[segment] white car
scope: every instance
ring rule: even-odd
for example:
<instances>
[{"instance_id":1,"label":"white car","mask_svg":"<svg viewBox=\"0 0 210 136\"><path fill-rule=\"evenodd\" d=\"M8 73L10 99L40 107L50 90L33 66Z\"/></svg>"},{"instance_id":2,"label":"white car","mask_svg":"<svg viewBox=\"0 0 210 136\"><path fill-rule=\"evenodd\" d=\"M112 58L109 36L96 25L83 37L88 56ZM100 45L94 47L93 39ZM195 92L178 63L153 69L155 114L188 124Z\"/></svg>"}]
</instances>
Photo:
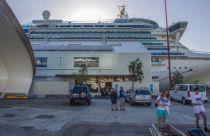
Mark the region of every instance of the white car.
<instances>
[{"instance_id":1,"label":"white car","mask_svg":"<svg viewBox=\"0 0 210 136\"><path fill-rule=\"evenodd\" d=\"M208 99L206 95L206 90L205 86L201 85L193 84L177 84L177 86L176 84L174 88L172 88L171 92L170 90L171 99L173 100L180 101L184 104L191 103L191 98L195 90L195 88L199 88L200 92L200 93L202 96L205 102L208 102Z\"/></svg>"},{"instance_id":2,"label":"white car","mask_svg":"<svg viewBox=\"0 0 210 136\"><path fill-rule=\"evenodd\" d=\"M127 102L128 102L132 105L134 105L136 103L143 103L148 105L149 106L150 106L152 102L152 98L150 93L149 90L142 89L138 89L136 90L128 90L126 93L126 97L125 97Z\"/></svg>"}]
</instances>

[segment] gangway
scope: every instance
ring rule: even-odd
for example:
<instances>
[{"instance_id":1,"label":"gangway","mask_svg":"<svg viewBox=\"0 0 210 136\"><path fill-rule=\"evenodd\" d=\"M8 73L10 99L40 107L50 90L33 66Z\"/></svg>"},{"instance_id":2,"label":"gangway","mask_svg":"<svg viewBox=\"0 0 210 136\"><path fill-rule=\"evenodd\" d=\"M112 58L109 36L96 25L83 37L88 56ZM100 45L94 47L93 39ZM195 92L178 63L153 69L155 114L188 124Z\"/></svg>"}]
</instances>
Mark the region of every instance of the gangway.
<instances>
[{"instance_id":1,"label":"gangway","mask_svg":"<svg viewBox=\"0 0 210 136\"><path fill-rule=\"evenodd\" d=\"M172 125L165 124L161 126L159 126L156 124L152 124L150 128L149 129L151 136L186 136L186 134L182 132Z\"/></svg>"}]
</instances>

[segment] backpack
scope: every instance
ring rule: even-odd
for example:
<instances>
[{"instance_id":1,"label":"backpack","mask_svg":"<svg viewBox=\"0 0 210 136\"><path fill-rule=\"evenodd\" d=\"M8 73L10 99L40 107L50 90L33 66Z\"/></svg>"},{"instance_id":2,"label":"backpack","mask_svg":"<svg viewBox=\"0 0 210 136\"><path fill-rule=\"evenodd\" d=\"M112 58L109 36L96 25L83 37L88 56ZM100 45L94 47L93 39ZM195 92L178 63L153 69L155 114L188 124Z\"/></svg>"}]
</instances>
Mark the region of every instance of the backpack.
<instances>
[{"instance_id":1,"label":"backpack","mask_svg":"<svg viewBox=\"0 0 210 136\"><path fill-rule=\"evenodd\" d=\"M188 135L186 136L206 136L206 135L201 129L195 128L191 128L193 129L189 129L186 134Z\"/></svg>"}]
</instances>

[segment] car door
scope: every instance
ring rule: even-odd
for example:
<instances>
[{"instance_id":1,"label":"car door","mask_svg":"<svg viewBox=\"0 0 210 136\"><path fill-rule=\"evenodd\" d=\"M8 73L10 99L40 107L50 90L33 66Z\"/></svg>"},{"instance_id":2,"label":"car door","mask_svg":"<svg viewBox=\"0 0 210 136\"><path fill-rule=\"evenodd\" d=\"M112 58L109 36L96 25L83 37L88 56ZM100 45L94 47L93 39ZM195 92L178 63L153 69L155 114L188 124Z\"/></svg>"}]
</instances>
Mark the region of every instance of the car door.
<instances>
[{"instance_id":1,"label":"car door","mask_svg":"<svg viewBox=\"0 0 210 136\"><path fill-rule=\"evenodd\" d=\"M186 85L180 85L178 92L177 90L178 95L177 96L179 101L182 101L182 98L186 98L185 97L187 93L188 87L190 86Z\"/></svg>"},{"instance_id":2,"label":"car door","mask_svg":"<svg viewBox=\"0 0 210 136\"><path fill-rule=\"evenodd\" d=\"M125 99L128 103L129 101L128 102L129 95L129 91L128 89L125 93Z\"/></svg>"},{"instance_id":3,"label":"car door","mask_svg":"<svg viewBox=\"0 0 210 136\"><path fill-rule=\"evenodd\" d=\"M176 85L174 88L173 86L170 92L170 94L173 100L176 100L176 95L175 90L176 92Z\"/></svg>"},{"instance_id":4,"label":"car door","mask_svg":"<svg viewBox=\"0 0 210 136\"><path fill-rule=\"evenodd\" d=\"M130 94L130 101L134 102L135 100L135 91L132 91Z\"/></svg>"},{"instance_id":5,"label":"car door","mask_svg":"<svg viewBox=\"0 0 210 136\"><path fill-rule=\"evenodd\" d=\"M178 100L178 95L179 85L176 85L174 90L172 92L172 97L174 100Z\"/></svg>"},{"instance_id":6,"label":"car door","mask_svg":"<svg viewBox=\"0 0 210 136\"><path fill-rule=\"evenodd\" d=\"M130 102L132 93L132 90L128 90L126 93L126 94L125 98L127 102Z\"/></svg>"},{"instance_id":7,"label":"car door","mask_svg":"<svg viewBox=\"0 0 210 136\"><path fill-rule=\"evenodd\" d=\"M205 86L201 85L197 86L199 87L200 93L203 99L206 100L207 99L206 94L206 90Z\"/></svg>"},{"instance_id":8,"label":"car door","mask_svg":"<svg viewBox=\"0 0 210 136\"><path fill-rule=\"evenodd\" d=\"M181 94L183 86L184 85L177 85L175 93L176 99L176 100L181 101Z\"/></svg>"}]
</instances>

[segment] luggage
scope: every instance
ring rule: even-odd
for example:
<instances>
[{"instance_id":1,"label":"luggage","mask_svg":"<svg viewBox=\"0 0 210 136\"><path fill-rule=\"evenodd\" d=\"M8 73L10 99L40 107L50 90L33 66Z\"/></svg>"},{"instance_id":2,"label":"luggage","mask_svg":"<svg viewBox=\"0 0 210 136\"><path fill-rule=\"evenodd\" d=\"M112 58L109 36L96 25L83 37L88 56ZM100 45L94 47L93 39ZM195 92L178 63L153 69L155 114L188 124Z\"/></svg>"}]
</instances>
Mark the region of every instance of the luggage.
<instances>
[{"instance_id":1,"label":"luggage","mask_svg":"<svg viewBox=\"0 0 210 136\"><path fill-rule=\"evenodd\" d=\"M189 129L186 134L188 135L186 136L206 136L206 135L201 129L195 128L191 128L193 129Z\"/></svg>"}]
</instances>

